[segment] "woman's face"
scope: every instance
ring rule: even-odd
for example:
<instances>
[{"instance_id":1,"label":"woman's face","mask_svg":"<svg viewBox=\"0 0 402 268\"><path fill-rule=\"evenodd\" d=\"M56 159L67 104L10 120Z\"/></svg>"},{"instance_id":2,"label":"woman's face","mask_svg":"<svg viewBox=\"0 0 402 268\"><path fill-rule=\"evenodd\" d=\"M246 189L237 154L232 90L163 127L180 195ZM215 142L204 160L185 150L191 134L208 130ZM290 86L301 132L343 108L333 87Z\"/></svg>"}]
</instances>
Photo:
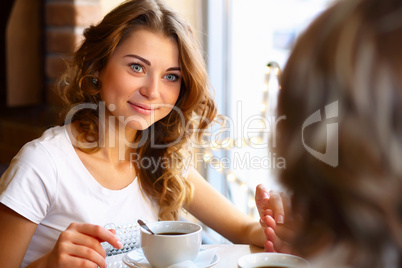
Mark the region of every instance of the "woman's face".
<instances>
[{"instance_id":1,"label":"woman's face","mask_svg":"<svg viewBox=\"0 0 402 268\"><path fill-rule=\"evenodd\" d=\"M101 98L105 103L107 111L126 127L137 130L144 130L159 120L165 117L171 111L179 96L181 83L181 72L179 62L179 56L178 45L174 39L167 37L160 33L155 33L145 29L138 29L131 32L127 38L118 46L112 55L104 69L99 73L99 78L101 82Z\"/></svg>"}]
</instances>

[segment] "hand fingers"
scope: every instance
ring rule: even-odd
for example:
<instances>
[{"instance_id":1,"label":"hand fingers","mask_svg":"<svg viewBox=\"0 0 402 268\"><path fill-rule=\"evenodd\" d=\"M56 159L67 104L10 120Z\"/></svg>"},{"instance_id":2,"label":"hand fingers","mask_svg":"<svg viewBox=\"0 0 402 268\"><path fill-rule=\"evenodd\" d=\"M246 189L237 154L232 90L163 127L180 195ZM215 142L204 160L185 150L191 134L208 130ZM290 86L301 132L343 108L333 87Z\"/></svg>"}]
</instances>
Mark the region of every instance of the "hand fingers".
<instances>
[{"instance_id":1,"label":"hand fingers","mask_svg":"<svg viewBox=\"0 0 402 268\"><path fill-rule=\"evenodd\" d=\"M105 260L106 254L104 250L96 239L83 234L78 232L72 228L68 229L61 233L52 254L51 253L50 258L49 267L55 267L63 266L70 267L106 267Z\"/></svg>"},{"instance_id":2,"label":"hand fingers","mask_svg":"<svg viewBox=\"0 0 402 268\"><path fill-rule=\"evenodd\" d=\"M271 217L269 216L265 216L259 221L263 223L264 223L263 227L271 228L275 230L276 236L277 236L282 240L286 242L288 242L292 241L294 234L294 229L292 224L287 224L287 223L283 225L281 224L276 224L275 220Z\"/></svg>"},{"instance_id":3,"label":"hand fingers","mask_svg":"<svg viewBox=\"0 0 402 268\"><path fill-rule=\"evenodd\" d=\"M287 211L290 206L290 199L286 195L282 193L278 193L274 191L268 191L262 184L258 184L256 188L255 198L256 204L259 214L261 218L267 215L273 216L277 223L284 224L285 207Z\"/></svg>"},{"instance_id":4,"label":"hand fingers","mask_svg":"<svg viewBox=\"0 0 402 268\"><path fill-rule=\"evenodd\" d=\"M281 196L279 193L272 191L269 192L270 198L271 199L269 199L271 207L274 213L274 218L276 221L276 222L281 224L284 223L284 214L285 214L284 210L283 201Z\"/></svg>"},{"instance_id":5,"label":"hand fingers","mask_svg":"<svg viewBox=\"0 0 402 268\"><path fill-rule=\"evenodd\" d=\"M265 234L267 238L267 242L265 243L265 249L270 251L271 252L272 252L272 248L274 252L285 253L292 253L292 250L289 244L279 239L275 232L272 228L269 227L265 230ZM270 243L266 243L268 242L270 242Z\"/></svg>"},{"instance_id":6,"label":"hand fingers","mask_svg":"<svg viewBox=\"0 0 402 268\"><path fill-rule=\"evenodd\" d=\"M63 243L70 244L78 246L83 246L87 248L95 251L104 258L106 257L106 253L105 251L101 245L98 239L76 231L74 230L68 229L62 233L61 234L59 240Z\"/></svg>"},{"instance_id":7,"label":"hand fingers","mask_svg":"<svg viewBox=\"0 0 402 268\"><path fill-rule=\"evenodd\" d=\"M65 231L61 233L54 249L50 255L49 263L51 267L60 266L58 265L69 267L106 267L105 259L106 253L100 243L105 241L111 244L117 248L121 248L122 244L118 239L113 232L97 225L81 223L72 223Z\"/></svg>"},{"instance_id":8,"label":"hand fingers","mask_svg":"<svg viewBox=\"0 0 402 268\"><path fill-rule=\"evenodd\" d=\"M260 217L263 217L265 214L265 210L268 209L269 209L269 196L268 192L262 184L260 184L256 186L255 200L258 210Z\"/></svg>"},{"instance_id":9,"label":"hand fingers","mask_svg":"<svg viewBox=\"0 0 402 268\"><path fill-rule=\"evenodd\" d=\"M256 204L259 214L261 218L266 215L274 215L270 206L269 199L270 197L267 189L261 184L258 184L256 188L255 198Z\"/></svg>"},{"instance_id":10,"label":"hand fingers","mask_svg":"<svg viewBox=\"0 0 402 268\"><path fill-rule=\"evenodd\" d=\"M101 266L86 259L79 258L77 257L73 257L69 263L68 261L68 266L64 266L67 267L80 267L97 268L102 267L100 268L105 268L107 267L106 264Z\"/></svg>"},{"instance_id":11,"label":"hand fingers","mask_svg":"<svg viewBox=\"0 0 402 268\"><path fill-rule=\"evenodd\" d=\"M269 227L267 228L266 228L264 232L268 242L269 240L272 243L273 251L276 252L276 248L280 247L279 246L278 243L280 243L273 229Z\"/></svg>"},{"instance_id":12,"label":"hand fingers","mask_svg":"<svg viewBox=\"0 0 402 268\"><path fill-rule=\"evenodd\" d=\"M112 232L98 225L88 224L82 224L72 223L69 228L72 228L79 232L89 236L95 238L101 242L107 242L117 249L119 249L123 247L122 243L119 240Z\"/></svg>"},{"instance_id":13,"label":"hand fingers","mask_svg":"<svg viewBox=\"0 0 402 268\"><path fill-rule=\"evenodd\" d=\"M264 251L269 252L275 252L274 246L272 242L267 240L264 245Z\"/></svg>"},{"instance_id":14,"label":"hand fingers","mask_svg":"<svg viewBox=\"0 0 402 268\"><path fill-rule=\"evenodd\" d=\"M269 216L265 216L261 218L261 220L265 225L267 227L274 229L276 229L276 223L274 219L272 218L274 217Z\"/></svg>"},{"instance_id":15,"label":"hand fingers","mask_svg":"<svg viewBox=\"0 0 402 268\"><path fill-rule=\"evenodd\" d=\"M92 249L92 248L81 245L76 245L69 243L65 243L63 250L64 254L70 258L72 259L67 262L67 263L72 265L74 267L71 263L80 263L80 265L85 264L84 268L85 267L104 267L106 268L105 256L100 255L97 251Z\"/></svg>"}]
</instances>

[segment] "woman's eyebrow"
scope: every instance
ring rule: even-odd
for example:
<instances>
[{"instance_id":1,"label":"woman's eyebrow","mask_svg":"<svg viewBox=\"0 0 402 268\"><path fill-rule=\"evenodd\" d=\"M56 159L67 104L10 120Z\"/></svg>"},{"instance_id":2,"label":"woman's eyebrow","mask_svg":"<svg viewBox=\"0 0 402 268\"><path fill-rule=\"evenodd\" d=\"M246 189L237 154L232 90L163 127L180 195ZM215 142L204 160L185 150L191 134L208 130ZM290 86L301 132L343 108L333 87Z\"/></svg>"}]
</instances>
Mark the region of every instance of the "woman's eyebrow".
<instances>
[{"instance_id":1,"label":"woman's eyebrow","mask_svg":"<svg viewBox=\"0 0 402 268\"><path fill-rule=\"evenodd\" d=\"M133 54L129 54L124 57L133 58L134 58L138 59L143 62L149 66L151 66L151 62L144 58L140 56ZM180 67L171 67L166 70L168 71L181 71Z\"/></svg>"},{"instance_id":2,"label":"woman's eyebrow","mask_svg":"<svg viewBox=\"0 0 402 268\"><path fill-rule=\"evenodd\" d=\"M168 68L167 71L181 71L180 67L170 67L172 68Z\"/></svg>"},{"instance_id":3,"label":"woman's eyebrow","mask_svg":"<svg viewBox=\"0 0 402 268\"><path fill-rule=\"evenodd\" d=\"M129 54L124 57L135 58L136 58L140 60L146 64L146 65L151 66L151 62L147 60L140 56L133 54Z\"/></svg>"}]
</instances>

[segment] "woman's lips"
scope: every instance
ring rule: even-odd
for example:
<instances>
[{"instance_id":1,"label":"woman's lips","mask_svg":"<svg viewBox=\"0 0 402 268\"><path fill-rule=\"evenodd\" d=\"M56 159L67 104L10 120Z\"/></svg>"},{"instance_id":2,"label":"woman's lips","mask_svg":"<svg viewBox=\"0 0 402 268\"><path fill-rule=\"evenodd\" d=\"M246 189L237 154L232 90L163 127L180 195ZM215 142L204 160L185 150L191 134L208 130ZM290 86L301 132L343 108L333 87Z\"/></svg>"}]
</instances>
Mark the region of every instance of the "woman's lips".
<instances>
[{"instance_id":1,"label":"woman's lips","mask_svg":"<svg viewBox=\"0 0 402 268\"><path fill-rule=\"evenodd\" d=\"M150 115L155 109L156 108L151 108L151 106L143 104L128 102L131 107L135 112L145 115Z\"/></svg>"}]
</instances>

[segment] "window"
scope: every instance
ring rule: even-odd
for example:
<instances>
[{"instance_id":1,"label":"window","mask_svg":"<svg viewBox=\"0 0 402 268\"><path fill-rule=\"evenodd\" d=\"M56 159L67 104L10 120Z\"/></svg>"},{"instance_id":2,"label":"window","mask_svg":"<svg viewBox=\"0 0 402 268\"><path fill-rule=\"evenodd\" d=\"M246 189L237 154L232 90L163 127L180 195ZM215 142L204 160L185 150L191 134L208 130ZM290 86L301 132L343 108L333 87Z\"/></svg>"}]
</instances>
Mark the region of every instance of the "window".
<instances>
[{"instance_id":1,"label":"window","mask_svg":"<svg viewBox=\"0 0 402 268\"><path fill-rule=\"evenodd\" d=\"M272 0L209 0L207 10L208 31L207 40L208 69L219 111L228 121L223 130L221 139L218 143L218 148L206 149L204 152L206 175L211 184L222 192L238 207L243 211L251 215L256 215L254 196L254 191L257 184L262 183L273 189L280 189L273 174L274 169L283 168L286 160L269 152L267 147L268 143L267 135L274 132L276 122L281 119L274 115L275 94L269 99L270 103L264 103L263 97L267 89L274 92L279 89L274 76L267 80L267 63L274 62L270 71L277 71L276 64L281 68L285 66L288 55L294 42L298 36L305 28L331 1L327 0L284 0L280 1ZM259 132L262 127L265 133Z\"/></svg>"}]
</instances>

